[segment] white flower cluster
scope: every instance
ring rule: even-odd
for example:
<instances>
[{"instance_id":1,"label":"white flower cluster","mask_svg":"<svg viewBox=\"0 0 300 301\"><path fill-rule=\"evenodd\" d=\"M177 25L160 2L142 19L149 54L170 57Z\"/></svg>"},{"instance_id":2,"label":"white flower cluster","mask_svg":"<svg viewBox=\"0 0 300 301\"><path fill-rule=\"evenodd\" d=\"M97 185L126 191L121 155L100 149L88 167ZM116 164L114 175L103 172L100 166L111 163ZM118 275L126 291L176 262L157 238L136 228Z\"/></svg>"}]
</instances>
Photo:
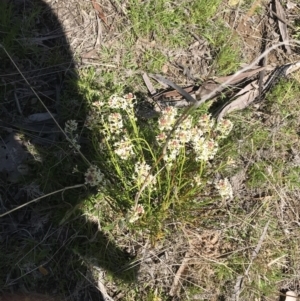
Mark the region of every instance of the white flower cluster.
<instances>
[{"instance_id":1,"label":"white flower cluster","mask_svg":"<svg viewBox=\"0 0 300 301\"><path fill-rule=\"evenodd\" d=\"M119 113L112 113L108 115L108 122L109 130L110 134L115 135L116 135L120 134L123 128L123 122L122 115Z\"/></svg>"},{"instance_id":2,"label":"white flower cluster","mask_svg":"<svg viewBox=\"0 0 300 301\"><path fill-rule=\"evenodd\" d=\"M122 160L126 160L132 155L134 155L133 148L133 144L132 144L130 139L126 136L125 137L121 139L121 140L114 143L115 152Z\"/></svg>"},{"instance_id":3,"label":"white flower cluster","mask_svg":"<svg viewBox=\"0 0 300 301\"><path fill-rule=\"evenodd\" d=\"M143 185L146 180L146 186L152 187L153 186L156 184L156 179L152 174L148 175L151 169L151 168L147 163L143 162L138 162L135 166L135 172L133 176L132 177L135 181L138 186L139 186Z\"/></svg>"},{"instance_id":4,"label":"white flower cluster","mask_svg":"<svg viewBox=\"0 0 300 301\"><path fill-rule=\"evenodd\" d=\"M131 92L123 97L112 95L106 104L100 102L95 106L95 110L92 110L88 115L85 122L85 126L90 129L94 129L95 128L99 129L106 141L112 141L114 151L121 159L126 160L132 155L134 155L133 146L124 126L124 117L122 111L126 112L125 115L131 119L135 119L134 113L134 109L135 97ZM120 112L115 110L120 110Z\"/></svg>"},{"instance_id":5,"label":"white flower cluster","mask_svg":"<svg viewBox=\"0 0 300 301\"><path fill-rule=\"evenodd\" d=\"M81 146L78 143L78 134L75 134L76 129L77 131L78 123L74 120L68 120L65 124L65 129L64 129L67 136L67 140L71 143L70 145L71 149L73 147L78 151L79 151Z\"/></svg>"},{"instance_id":6,"label":"white flower cluster","mask_svg":"<svg viewBox=\"0 0 300 301\"><path fill-rule=\"evenodd\" d=\"M233 123L230 120L226 119L221 119L219 123L217 125L216 130L218 133L220 138L224 138L228 136L228 135L231 131L233 127Z\"/></svg>"},{"instance_id":7,"label":"white flower cluster","mask_svg":"<svg viewBox=\"0 0 300 301\"><path fill-rule=\"evenodd\" d=\"M198 119L198 125L204 133L209 133L214 126L215 121L211 118L211 114L202 114Z\"/></svg>"},{"instance_id":8,"label":"white flower cluster","mask_svg":"<svg viewBox=\"0 0 300 301\"><path fill-rule=\"evenodd\" d=\"M187 143L191 144L196 155L195 160L198 161L206 161L213 159L218 149L218 144L217 139L224 138L228 135L232 128L232 123L228 120L222 120L217 126L215 130L217 135L216 139L212 139L210 134L214 131L215 123L209 114L204 114L199 117L196 125L193 126L193 121L190 115L183 120L176 129L173 135L168 142L166 154L164 156L164 160L170 164L176 159L181 150ZM177 110L171 106L162 111L162 116L159 118L158 125L161 132L156 136L157 142L161 144L165 143L169 132L171 130L175 123L177 115Z\"/></svg>"},{"instance_id":9,"label":"white flower cluster","mask_svg":"<svg viewBox=\"0 0 300 301\"><path fill-rule=\"evenodd\" d=\"M99 112L98 112L95 110L91 110L86 117L86 119L84 125L86 127L91 130L93 130L95 128L99 127L99 118L100 120Z\"/></svg>"},{"instance_id":10,"label":"white flower cluster","mask_svg":"<svg viewBox=\"0 0 300 301\"><path fill-rule=\"evenodd\" d=\"M220 195L224 200L231 199L233 198L233 192L232 187L228 179L226 178L224 179L222 179L215 183L215 186L217 190L218 190Z\"/></svg>"},{"instance_id":11,"label":"white flower cluster","mask_svg":"<svg viewBox=\"0 0 300 301\"><path fill-rule=\"evenodd\" d=\"M218 149L218 142L212 139L206 139L202 136L194 136L192 140L192 142L193 148L197 155L196 156L196 161L207 161L214 158L215 154L216 154Z\"/></svg>"},{"instance_id":12,"label":"white flower cluster","mask_svg":"<svg viewBox=\"0 0 300 301\"><path fill-rule=\"evenodd\" d=\"M195 175L193 179L194 181L194 183L192 183L192 186L195 186L193 185L197 186L201 186L202 184L202 179L199 175Z\"/></svg>"},{"instance_id":13,"label":"white flower cluster","mask_svg":"<svg viewBox=\"0 0 300 301\"><path fill-rule=\"evenodd\" d=\"M176 129L174 135L169 139L167 147L167 151L164 155L164 159L170 166L187 142L191 139L191 132L192 120L189 115ZM165 143L169 132L175 124L177 115L178 113L176 108L172 107L168 107L162 111L162 114L158 121L159 129L161 131L156 137L158 143L161 144Z\"/></svg>"},{"instance_id":14,"label":"white flower cluster","mask_svg":"<svg viewBox=\"0 0 300 301\"><path fill-rule=\"evenodd\" d=\"M114 95L111 96L108 102L109 107L115 109L121 109L125 111L129 111L133 109L135 100L134 94L130 93L123 97L121 97Z\"/></svg>"},{"instance_id":15,"label":"white flower cluster","mask_svg":"<svg viewBox=\"0 0 300 301\"><path fill-rule=\"evenodd\" d=\"M91 186L98 186L101 182L105 184L104 178L104 174L100 171L98 167L94 165L91 165L88 169L85 174L85 184L89 184Z\"/></svg>"},{"instance_id":16,"label":"white flower cluster","mask_svg":"<svg viewBox=\"0 0 300 301\"><path fill-rule=\"evenodd\" d=\"M176 129L175 131L175 135L178 139L183 145L191 141L195 133L194 130L192 123L192 118L193 117L189 116L183 120Z\"/></svg>"},{"instance_id":17,"label":"white flower cluster","mask_svg":"<svg viewBox=\"0 0 300 301\"><path fill-rule=\"evenodd\" d=\"M119 113L111 113L107 118L109 130L109 133L107 133L107 138L111 138L114 142L114 151L122 160L126 160L130 158L130 156L134 155L133 149L133 145L124 128L123 119L122 115ZM109 99L108 104L110 108L115 109L120 109L126 111L127 117L135 119L134 114L134 110L133 110L135 98L133 94L131 92L125 96L121 97L114 95Z\"/></svg>"},{"instance_id":18,"label":"white flower cluster","mask_svg":"<svg viewBox=\"0 0 300 301\"><path fill-rule=\"evenodd\" d=\"M158 121L160 131L162 132L171 130L176 120L177 113L177 109L174 107L168 107L163 110L162 109L162 114Z\"/></svg>"},{"instance_id":19,"label":"white flower cluster","mask_svg":"<svg viewBox=\"0 0 300 301\"><path fill-rule=\"evenodd\" d=\"M129 223L133 223L135 222L142 217L142 216L145 212L144 207L142 205L138 204L137 206L132 207L128 214L128 219Z\"/></svg>"},{"instance_id":20,"label":"white flower cluster","mask_svg":"<svg viewBox=\"0 0 300 301\"><path fill-rule=\"evenodd\" d=\"M65 124L65 132L67 133L71 133L77 130L78 125L77 121L73 120L68 120Z\"/></svg>"}]
</instances>

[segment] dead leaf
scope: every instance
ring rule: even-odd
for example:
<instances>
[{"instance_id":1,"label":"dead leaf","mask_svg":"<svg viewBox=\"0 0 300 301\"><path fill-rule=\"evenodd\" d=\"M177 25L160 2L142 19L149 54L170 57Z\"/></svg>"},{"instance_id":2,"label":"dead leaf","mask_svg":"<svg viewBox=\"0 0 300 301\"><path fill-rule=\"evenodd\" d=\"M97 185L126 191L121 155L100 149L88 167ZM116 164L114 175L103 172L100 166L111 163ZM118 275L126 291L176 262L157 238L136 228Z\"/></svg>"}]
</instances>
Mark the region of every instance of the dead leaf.
<instances>
[{"instance_id":1,"label":"dead leaf","mask_svg":"<svg viewBox=\"0 0 300 301\"><path fill-rule=\"evenodd\" d=\"M153 39L150 43L151 47L155 47L156 43L155 39L154 41Z\"/></svg>"},{"instance_id":2,"label":"dead leaf","mask_svg":"<svg viewBox=\"0 0 300 301\"><path fill-rule=\"evenodd\" d=\"M234 85L238 84L242 82L246 79L249 80L258 73L263 70L265 70L265 67L261 67L257 66L257 67L251 70L242 73L238 75L233 75L211 79L210 79L203 83L200 87L194 85L182 88L183 92L189 94L192 98L196 99L201 102L205 99L206 96L212 94L209 99L212 99L218 96L221 91L228 86ZM182 107L190 105L190 104L182 99L183 94L177 90L166 90L158 93L154 95L151 92L153 89L152 85L150 86L148 82L150 78L146 78L143 76L146 85L148 89L152 95L154 101L158 101L163 106L164 101L170 101L174 102L174 107ZM243 103L248 96L253 97L253 101L257 96L256 93L251 93L247 90L243 89L236 95L237 99L232 103L225 107L221 112L221 118L226 113L238 109L242 109L247 106L251 103L249 98L243 106ZM162 83L162 84L166 84L166 79L161 82L161 78L157 77L152 77L156 80ZM253 86L249 86L249 90L253 88ZM226 86L222 85L226 82ZM242 94L247 93L246 96Z\"/></svg>"},{"instance_id":3,"label":"dead leaf","mask_svg":"<svg viewBox=\"0 0 300 301\"><path fill-rule=\"evenodd\" d=\"M147 88L150 94L153 95L157 92L156 91L151 82L147 74L145 72L142 76L146 86L147 86Z\"/></svg>"},{"instance_id":4,"label":"dead leaf","mask_svg":"<svg viewBox=\"0 0 300 301\"><path fill-rule=\"evenodd\" d=\"M153 96L153 98L156 102L157 101L161 99L175 99L182 98L182 96L177 90L173 90L169 91L170 90L165 91L165 90L161 92L160 92ZM188 93L192 93L195 86L189 86L182 89Z\"/></svg>"},{"instance_id":5,"label":"dead leaf","mask_svg":"<svg viewBox=\"0 0 300 301\"><path fill-rule=\"evenodd\" d=\"M249 84L244 88L237 94L236 93L237 98L233 101L224 107L222 109L218 115L218 116L217 120L220 121L227 114L235 110L241 110L249 106L256 98L259 94L259 92L258 85L253 82Z\"/></svg>"},{"instance_id":6,"label":"dead leaf","mask_svg":"<svg viewBox=\"0 0 300 301\"><path fill-rule=\"evenodd\" d=\"M249 78L253 76L259 72L265 69L265 67L257 67L256 69L250 70L242 73L237 76L233 75L223 77L215 78L214 80L219 83L223 83L229 81L228 84L228 85L237 84L244 80L244 79ZM229 79L233 78L232 79L232 80Z\"/></svg>"},{"instance_id":7,"label":"dead leaf","mask_svg":"<svg viewBox=\"0 0 300 301\"><path fill-rule=\"evenodd\" d=\"M298 72L300 68L300 61L297 62L292 64L289 68L286 73L286 75L288 75L295 72Z\"/></svg>"},{"instance_id":8,"label":"dead leaf","mask_svg":"<svg viewBox=\"0 0 300 301\"><path fill-rule=\"evenodd\" d=\"M166 74L168 71L168 65L166 64L165 63L162 67L162 73Z\"/></svg>"},{"instance_id":9,"label":"dead leaf","mask_svg":"<svg viewBox=\"0 0 300 301\"><path fill-rule=\"evenodd\" d=\"M206 82L202 83L198 89L195 85L183 88L186 92L191 94L194 93L197 100L201 99L214 91L218 91L214 96L209 99L215 98L219 94L222 89L220 89L222 84L226 82L228 83L228 86L233 85L240 84L244 79L249 79L261 71L265 69L265 67L259 67L242 73L237 76L233 75L221 77L216 78L207 80ZM177 99L181 97L181 94L175 90L170 91L163 91L154 96L154 100L156 101L160 99L166 99L170 98ZM148 86L145 80L144 80L146 85ZM150 92L149 88L148 89Z\"/></svg>"},{"instance_id":10,"label":"dead leaf","mask_svg":"<svg viewBox=\"0 0 300 301\"><path fill-rule=\"evenodd\" d=\"M47 269L41 265L38 267L40 273L44 275L45 276L47 276L49 273Z\"/></svg>"},{"instance_id":11,"label":"dead leaf","mask_svg":"<svg viewBox=\"0 0 300 301\"><path fill-rule=\"evenodd\" d=\"M95 1L97 0L91 0L92 2L92 4L94 8L98 14L99 18L103 21L105 25L109 25L107 23L106 15L105 17L102 7L99 5L100 4Z\"/></svg>"},{"instance_id":12,"label":"dead leaf","mask_svg":"<svg viewBox=\"0 0 300 301\"><path fill-rule=\"evenodd\" d=\"M278 23L279 29L282 39L282 41L287 43L287 44L283 46L285 47L287 54L291 54L292 52L290 46L288 45L289 41L286 19L284 10L282 6L279 1L280 0L275 0L275 4L276 12L279 18L276 19L278 19Z\"/></svg>"},{"instance_id":13,"label":"dead leaf","mask_svg":"<svg viewBox=\"0 0 300 301\"><path fill-rule=\"evenodd\" d=\"M214 95L211 99L215 98L223 89L220 89L222 84L226 82L228 86L232 85L236 85L240 83L244 80L249 79L261 71L265 69L265 67L257 67L257 68L242 73L236 76L236 75L225 76L223 77L214 78L214 80L209 80L206 82L204 82L196 93L197 99L200 99L206 95L210 94L214 91L220 91Z\"/></svg>"},{"instance_id":14,"label":"dead leaf","mask_svg":"<svg viewBox=\"0 0 300 301\"><path fill-rule=\"evenodd\" d=\"M154 75L155 74L150 74L150 77L159 82L166 84L171 87L175 90L188 101L191 103L196 103L196 100L185 90L181 87L176 84L170 80L158 74Z\"/></svg>"},{"instance_id":15,"label":"dead leaf","mask_svg":"<svg viewBox=\"0 0 300 301\"><path fill-rule=\"evenodd\" d=\"M95 49L93 49L87 52L82 54L81 57L81 58L86 59L94 59L98 58L97 50Z\"/></svg>"},{"instance_id":16,"label":"dead leaf","mask_svg":"<svg viewBox=\"0 0 300 301\"><path fill-rule=\"evenodd\" d=\"M198 100L207 95L213 92L214 91L218 91L221 85L221 83L218 83L212 80L207 80L209 81L204 82L196 92L195 92L197 100ZM219 94L215 94L214 97L210 98L212 99L218 95Z\"/></svg>"}]
</instances>

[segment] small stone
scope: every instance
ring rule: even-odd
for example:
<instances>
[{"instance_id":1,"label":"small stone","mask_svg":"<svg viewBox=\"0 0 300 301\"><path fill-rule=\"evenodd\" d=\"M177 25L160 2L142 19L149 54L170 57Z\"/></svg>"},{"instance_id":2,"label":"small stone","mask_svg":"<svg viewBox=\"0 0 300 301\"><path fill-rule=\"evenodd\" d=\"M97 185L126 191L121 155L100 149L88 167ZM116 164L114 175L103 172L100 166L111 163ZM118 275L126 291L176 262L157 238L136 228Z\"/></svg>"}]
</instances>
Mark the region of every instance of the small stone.
<instances>
[{"instance_id":1,"label":"small stone","mask_svg":"<svg viewBox=\"0 0 300 301\"><path fill-rule=\"evenodd\" d=\"M290 1L288 1L286 5L288 10L293 9L297 6L297 4Z\"/></svg>"},{"instance_id":2,"label":"small stone","mask_svg":"<svg viewBox=\"0 0 300 301\"><path fill-rule=\"evenodd\" d=\"M286 293L286 297L285 301L296 301L297 299L297 294L295 292L291 291L287 291Z\"/></svg>"},{"instance_id":3,"label":"small stone","mask_svg":"<svg viewBox=\"0 0 300 301\"><path fill-rule=\"evenodd\" d=\"M167 66L166 64L162 66L162 73L166 74L168 71L168 64Z\"/></svg>"}]
</instances>

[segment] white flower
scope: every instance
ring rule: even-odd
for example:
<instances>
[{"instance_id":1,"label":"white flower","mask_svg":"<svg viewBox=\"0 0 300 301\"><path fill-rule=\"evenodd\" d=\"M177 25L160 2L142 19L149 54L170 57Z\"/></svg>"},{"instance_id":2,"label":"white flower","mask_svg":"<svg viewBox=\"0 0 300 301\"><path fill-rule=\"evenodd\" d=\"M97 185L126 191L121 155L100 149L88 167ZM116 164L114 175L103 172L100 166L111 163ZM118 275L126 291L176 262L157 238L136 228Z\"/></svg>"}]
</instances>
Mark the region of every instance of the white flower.
<instances>
[{"instance_id":1,"label":"white flower","mask_svg":"<svg viewBox=\"0 0 300 301\"><path fill-rule=\"evenodd\" d=\"M202 161L200 160L207 161L210 159L213 159L218 149L218 143L212 139L207 140L206 141L204 137L200 137L198 140L194 139L193 142L193 146L194 150L196 153L196 161Z\"/></svg>"},{"instance_id":2,"label":"white flower","mask_svg":"<svg viewBox=\"0 0 300 301\"><path fill-rule=\"evenodd\" d=\"M184 144L177 138L171 138L173 139L169 139L167 146L166 152L164 154L163 158L165 162L169 164L169 168L172 164L172 162L174 162L178 156L181 150L184 146Z\"/></svg>"},{"instance_id":3,"label":"white flower","mask_svg":"<svg viewBox=\"0 0 300 301\"><path fill-rule=\"evenodd\" d=\"M86 119L84 125L86 127L91 130L99 125L99 116L97 112L92 110L91 110L86 117Z\"/></svg>"},{"instance_id":4,"label":"white flower","mask_svg":"<svg viewBox=\"0 0 300 301\"><path fill-rule=\"evenodd\" d=\"M226 200L227 199L232 199L233 197L233 192L232 187L228 179L226 178L218 181L215 185L216 189L218 190L221 197Z\"/></svg>"},{"instance_id":5,"label":"white flower","mask_svg":"<svg viewBox=\"0 0 300 301\"><path fill-rule=\"evenodd\" d=\"M191 139L192 143L193 141L197 141L198 139L204 135L204 132L198 127L196 126L192 128L191 131Z\"/></svg>"},{"instance_id":6,"label":"white flower","mask_svg":"<svg viewBox=\"0 0 300 301\"><path fill-rule=\"evenodd\" d=\"M162 112L164 115L169 116L175 116L175 117L177 116L177 112L178 112L176 107L170 106L168 107L166 107Z\"/></svg>"},{"instance_id":7,"label":"white flower","mask_svg":"<svg viewBox=\"0 0 300 301\"><path fill-rule=\"evenodd\" d=\"M161 111L162 114L158 121L159 128L161 132L171 130L174 124L175 124L177 113L177 109L174 107L168 107Z\"/></svg>"},{"instance_id":8,"label":"white flower","mask_svg":"<svg viewBox=\"0 0 300 301\"><path fill-rule=\"evenodd\" d=\"M134 155L133 148L133 146L130 140L125 136L121 141L117 142L114 143L115 152L121 159L125 160L129 158L131 156L129 155Z\"/></svg>"},{"instance_id":9,"label":"white flower","mask_svg":"<svg viewBox=\"0 0 300 301\"><path fill-rule=\"evenodd\" d=\"M73 137L69 138L66 139L70 142L70 143L69 147L72 148L74 147L77 151L79 151L81 147L79 143L78 145L78 134L75 134Z\"/></svg>"},{"instance_id":10,"label":"white flower","mask_svg":"<svg viewBox=\"0 0 300 301\"><path fill-rule=\"evenodd\" d=\"M99 170L97 166L93 165L91 165L88 169L86 173L85 174L85 184L89 184L91 186L96 186L103 182L105 183L104 178L104 174Z\"/></svg>"},{"instance_id":11,"label":"white flower","mask_svg":"<svg viewBox=\"0 0 300 301\"><path fill-rule=\"evenodd\" d=\"M160 144L164 143L166 141L167 137L166 133L164 132L160 132L162 133L159 133L156 137L157 142Z\"/></svg>"},{"instance_id":12,"label":"white flower","mask_svg":"<svg viewBox=\"0 0 300 301\"><path fill-rule=\"evenodd\" d=\"M94 102L93 103L92 105L96 108L98 109L104 106L105 104L105 102L101 100L98 100Z\"/></svg>"},{"instance_id":13,"label":"white flower","mask_svg":"<svg viewBox=\"0 0 300 301\"><path fill-rule=\"evenodd\" d=\"M139 186L143 185L145 181L147 181L146 186L150 185L152 186L156 184L156 178L152 175L151 174L149 175L151 168L149 165L144 162L140 162L135 165L135 173L133 176L133 178L136 182L138 186Z\"/></svg>"},{"instance_id":14,"label":"white flower","mask_svg":"<svg viewBox=\"0 0 300 301\"><path fill-rule=\"evenodd\" d=\"M168 153L169 153L168 157L171 161L175 161L175 160L179 153L183 145L179 139L173 138L174 139L170 139L167 146Z\"/></svg>"},{"instance_id":15,"label":"white flower","mask_svg":"<svg viewBox=\"0 0 300 301\"><path fill-rule=\"evenodd\" d=\"M67 137L66 138L70 143L69 147L72 148L74 147L77 151L79 151L81 146L78 143L78 134L73 133L77 130L78 123L74 120L68 120L65 124L65 132Z\"/></svg>"},{"instance_id":16,"label":"white flower","mask_svg":"<svg viewBox=\"0 0 300 301\"><path fill-rule=\"evenodd\" d=\"M194 176L194 181L196 185L197 186L201 186L202 182L201 180L202 180L200 176L199 175L195 175L197 176Z\"/></svg>"},{"instance_id":17,"label":"white flower","mask_svg":"<svg viewBox=\"0 0 300 301\"><path fill-rule=\"evenodd\" d=\"M129 210L128 219L129 223L133 223L139 219L144 213L145 211L143 206L139 204L136 206L132 207L130 211Z\"/></svg>"},{"instance_id":18,"label":"white flower","mask_svg":"<svg viewBox=\"0 0 300 301\"><path fill-rule=\"evenodd\" d=\"M217 124L216 131L220 132L219 133L219 138L225 138L229 134L233 127L233 123L230 120L226 119L221 119L219 123Z\"/></svg>"},{"instance_id":19,"label":"white flower","mask_svg":"<svg viewBox=\"0 0 300 301\"><path fill-rule=\"evenodd\" d=\"M188 116L179 124L178 128L182 129L183 130L188 130L192 128L192 118L190 114L189 116Z\"/></svg>"},{"instance_id":20,"label":"white flower","mask_svg":"<svg viewBox=\"0 0 300 301\"><path fill-rule=\"evenodd\" d=\"M108 116L109 129L111 134L119 134L121 131L123 127L123 122L122 117L120 113L113 113Z\"/></svg>"},{"instance_id":21,"label":"white flower","mask_svg":"<svg viewBox=\"0 0 300 301\"><path fill-rule=\"evenodd\" d=\"M186 130L179 128L178 127L175 131L175 137L181 142L179 143L183 145L183 147L186 143L190 142L193 137L192 135L192 131L190 130Z\"/></svg>"},{"instance_id":22,"label":"white flower","mask_svg":"<svg viewBox=\"0 0 300 301\"><path fill-rule=\"evenodd\" d=\"M123 97L121 97L114 95L111 96L108 102L109 107L112 108L117 109L121 109L126 111L133 108L134 106L134 102L135 98L132 93L129 93L129 94Z\"/></svg>"},{"instance_id":23,"label":"white flower","mask_svg":"<svg viewBox=\"0 0 300 301\"><path fill-rule=\"evenodd\" d=\"M191 140L193 136L192 129L192 118L190 115L184 119L178 126L175 131L175 136L183 145L187 143Z\"/></svg>"},{"instance_id":24,"label":"white flower","mask_svg":"<svg viewBox=\"0 0 300 301\"><path fill-rule=\"evenodd\" d=\"M65 131L68 135L69 134L77 130L78 123L76 122L78 121L72 120L68 120L65 124Z\"/></svg>"},{"instance_id":25,"label":"white flower","mask_svg":"<svg viewBox=\"0 0 300 301\"><path fill-rule=\"evenodd\" d=\"M214 121L215 120L211 119L211 114L203 114L205 115L201 115L198 119L198 124L201 129L204 133L210 132L212 128L214 125Z\"/></svg>"}]
</instances>

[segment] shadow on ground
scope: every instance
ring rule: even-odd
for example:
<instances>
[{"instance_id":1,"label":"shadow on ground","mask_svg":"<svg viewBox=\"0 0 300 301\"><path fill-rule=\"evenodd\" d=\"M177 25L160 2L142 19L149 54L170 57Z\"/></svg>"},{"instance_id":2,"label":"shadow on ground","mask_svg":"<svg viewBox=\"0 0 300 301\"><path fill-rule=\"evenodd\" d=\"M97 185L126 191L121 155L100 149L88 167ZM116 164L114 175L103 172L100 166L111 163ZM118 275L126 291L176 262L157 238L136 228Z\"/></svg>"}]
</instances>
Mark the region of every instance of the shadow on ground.
<instances>
[{"instance_id":1,"label":"shadow on ground","mask_svg":"<svg viewBox=\"0 0 300 301\"><path fill-rule=\"evenodd\" d=\"M61 189L70 184L74 185L84 183L83 175L72 171L76 165L84 164L81 157L74 155L72 149L68 152L64 151L62 146L66 143L57 126L49 116L31 88L32 87L62 127L70 114L80 112L80 118L84 123L85 102L78 93L75 63L61 25L55 14L48 5L40 1L28 0L0 1L0 79L0 95L1 99L0 112L0 243L0 292L28 291L62 296L71 300L102 300L101 294L97 289L97 274L110 273L125 281L133 281L136 271L132 269L126 274L118 272L130 262L130 256L107 238L96 226L79 214L82 199L88 197L90 193L83 187L59 193L5 215L6 212L42 195ZM16 68L14 62L27 79L27 83ZM86 140L82 152L90 149ZM77 108L69 99L76 99Z\"/></svg>"}]
</instances>

